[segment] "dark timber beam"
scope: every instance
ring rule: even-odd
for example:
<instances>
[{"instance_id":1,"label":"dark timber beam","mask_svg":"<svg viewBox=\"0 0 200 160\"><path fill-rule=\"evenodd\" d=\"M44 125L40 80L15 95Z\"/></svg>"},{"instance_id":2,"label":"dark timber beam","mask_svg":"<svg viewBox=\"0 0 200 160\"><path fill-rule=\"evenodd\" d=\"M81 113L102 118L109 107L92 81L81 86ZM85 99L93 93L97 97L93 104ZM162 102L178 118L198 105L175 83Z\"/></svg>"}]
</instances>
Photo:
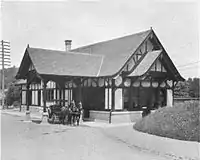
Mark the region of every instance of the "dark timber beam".
<instances>
[{"instance_id":1,"label":"dark timber beam","mask_svg":"<svg viewBox=\"0 0 200 160\"><path fill-rule=\"evenodd\" d=\"M115 84L115 79L112 79L111 90L111 95L112 99L110 112L109 119L109 123L113 122L112 121L112 113L115 109L115 86L114 88Z\"/></svg>"},{"instance_id":2,"label":"dark timber beam","mask_svg":"<svg viewBox=\"0 0 200 160\"><path fill-rule=\"evenodd\" d=\"M115 109L115 79L112 79L112 104L111 111L114 111Z\"/></svg>"},{"instance_id":3,"label":"dark timber beam","mask_svg":"<svg viewBox=\"0 0 200 160\"><path fill-rule=\"evenodd\" d=\"M65 86L63 89L63 104L61 105L65 106Z\"/></svg>"},{"instance_id":4,"label":"dark timber beam","mask_svg":"<svg viewBox=\"0 0 200 160\"><path fill-rule=\"evenodd\" d=\"M29 104L30 106L29 101L29 93L30 95L29 91L30 93L29 87L30 89L30 84L27 83L26 86L26 105L27 103L26 111L29 111Z\"/></svg>"},{"instance_id":5,"label":"dark timber beam","mask_svg":"<svg viewBox=\"0 0 200 160\"><path fill-rule=\"evenodd\" d=\"M43 79L43 111L44 113L47 112L46 107L46 96L47 94L46 93L47 81L44 81Z\"/></svg>"},{"instance_id":6,"label":"dark timber beam","mask_svg":"<svg viewBox=\"0 0 200 160\"><path fill-rule=\"evenodd\" d=\"M43 86L43 108L42 123L46 124L47 122L48 124L48 116L46 104L46 99L47 93L46 92L47 82L49 81L45 80L42 80Z\"/></svg>"},{"instance_id":7,"label":"dark timber beam","mask_svg":"<svg viewBox=\"0 0 200 160\"><path fill-rule=\"evenodd\" d=\"M131 85L129 87L129 109L130 111L133 106L133 98L132 100L133 93L132 80L131 78Z\"/></svg>"}]
</instances>

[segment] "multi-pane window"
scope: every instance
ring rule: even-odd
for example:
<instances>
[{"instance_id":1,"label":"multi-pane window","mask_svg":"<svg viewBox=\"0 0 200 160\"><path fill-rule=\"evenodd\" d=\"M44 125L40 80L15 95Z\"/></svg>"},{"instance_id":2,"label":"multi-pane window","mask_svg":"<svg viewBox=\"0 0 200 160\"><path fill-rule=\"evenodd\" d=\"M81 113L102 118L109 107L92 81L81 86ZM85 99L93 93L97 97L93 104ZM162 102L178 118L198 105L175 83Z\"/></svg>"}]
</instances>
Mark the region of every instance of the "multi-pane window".
<instances>
[{"instance_id":1,"label":"multi-pane window","mask_svg":"<svg viewBox=\"0 0 200 160\"><path fill-rule=\"evenodd\" d=\"M49 101L53 101L54 99L54 89L47 89L46 92L46 100Z\"/></svg>"}]
</instances>

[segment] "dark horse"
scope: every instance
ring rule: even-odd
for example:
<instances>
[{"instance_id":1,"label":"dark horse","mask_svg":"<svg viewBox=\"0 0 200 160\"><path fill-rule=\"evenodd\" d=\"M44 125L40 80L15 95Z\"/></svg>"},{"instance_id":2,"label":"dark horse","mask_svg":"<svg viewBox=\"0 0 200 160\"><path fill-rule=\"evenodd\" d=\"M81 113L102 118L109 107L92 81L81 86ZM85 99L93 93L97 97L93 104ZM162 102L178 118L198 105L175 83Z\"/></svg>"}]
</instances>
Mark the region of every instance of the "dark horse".
<instances>
[{"instance_id":1,"label":"dark horse","mask_svg":"<svg viewBox=\"0 0 200 160\"><path fill-rule=\"evenodd\" d=\"M64 125L65 123L65 119L67 119L67 124L69 122L68 118L69 119L70 112L70 108L68 106L64 106L60 108L62 109L61 110L59 118L60 122Z\"/></svg>"},{"instance_id":2,"label":"dark horse","mask_svg":"<svg viewBox=\"0 0 200 160\"><path fill-rule=\"evenodd\" d=\"M70 110L68 106L67 106L54 105L50 106L48 110L49 118L48 120L50 121L48 122L55 123L56 119L58 119L60 123L65 124L65 120L66 118L68 119L69 114L70 116Z\"/></svg>"},{"instance_id":3,"label":"dark horse","mask_svg":"<svg viewBox=\"0 0 200 160\"><path fill-rule=\"evenodd\" d=\"M80 102L77 106L73 103L71 106L71 110L72 110L71 114L72 118L71 116L72 120L72 124L75 125L76 122L78 126L79 125L80 119L82 108L82 106Z\"/></svg>"},{"instance_id":4,"label":"dark horse","mask_svg":"<svg viewBox=\"0 0 200 160\"><path fill-rule=\"evenodd\" d=\"M80 117L82 109L82 106L80 102L77 107L74 102L74 100L69 106L65 106L55 105L50 106L48 110L49 116L49 122L54 123L55 123L56 119L60 120L59 121L59 123L65 124L65 120L67 120L67 124L73 125L71 124L75 125L76 122L78 126L79 125Z\"/></svg>"}]
</instances>

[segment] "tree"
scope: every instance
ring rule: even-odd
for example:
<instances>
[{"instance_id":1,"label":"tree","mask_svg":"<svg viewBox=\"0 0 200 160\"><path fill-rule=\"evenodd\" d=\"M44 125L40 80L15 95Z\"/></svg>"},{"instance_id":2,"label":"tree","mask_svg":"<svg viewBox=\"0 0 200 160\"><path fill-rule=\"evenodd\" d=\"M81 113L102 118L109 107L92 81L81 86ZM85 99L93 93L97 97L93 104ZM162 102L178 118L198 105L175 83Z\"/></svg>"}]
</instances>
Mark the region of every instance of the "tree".
<instances>
[{"instance_id":1,"label":"tree","mask_svg":"<svg viewBox=\"0 0 200 160\"><path fill-rule=\"evenodd\" d=\"M18 86L13 85L15 84L11 84L9 87L9 88L6 94L6 103L9 107L10 106L16 101L20 102L20 98L21 88Z\"/></svg>"},{"instance_id":2,"label":"tree","mask_svg":"<svg viewBox=\"0 0 200 160\"><path fill-rule=\"evenodd\" d=\"M189 79L183 82L178 82L178 83L175 88L174 91L175 98L176 97L184 97L184 98L188 97L192 97L196 98L200 96L199 90L200 86L200 82L199 84L200 79L198 78L187 78Z\"/></svg>"},{"instance_id":3,"label":"tree","mask_svg":"<svg viewBox=\"0 0 200 160\"><path fill-rule=\"evenodd\" d=\"M186 81L182 82L178 82L178 84L176 86L174 90L174 96L177 97L185 97L183 98L188 97L189 97L189 83Z\"/></svg>"},{"instance_id":4,"label":"tree","mask_svg":"<svg viewBox=\"0 0 200 160\"><path fill-rule=\"evenodd\" d=\"M5 86L3 87L8 88L13 81L15 81L15 77L18 70L18 68L17 68L14 66L10 68L5 68L4 74L5 76L5 85L4 83ZM2 81L1 83L2 79L0 79L0 86L2 89ZM2 77L2 70L0 70L0 77Z\"/></svg>"},{"instance_id":5,"label":"tree","mask_svg":"<svg viewBox=\"0 0 200 160\"><path fill-rule=\"evenodd\" d=\"M200 79L198 78L193 78L192 82L191 80L190 82L189 91L189 96L192 97L199 97L200 95L199 91L200 85L199 80L200 82Z\"/></svg>"}]
</instances>

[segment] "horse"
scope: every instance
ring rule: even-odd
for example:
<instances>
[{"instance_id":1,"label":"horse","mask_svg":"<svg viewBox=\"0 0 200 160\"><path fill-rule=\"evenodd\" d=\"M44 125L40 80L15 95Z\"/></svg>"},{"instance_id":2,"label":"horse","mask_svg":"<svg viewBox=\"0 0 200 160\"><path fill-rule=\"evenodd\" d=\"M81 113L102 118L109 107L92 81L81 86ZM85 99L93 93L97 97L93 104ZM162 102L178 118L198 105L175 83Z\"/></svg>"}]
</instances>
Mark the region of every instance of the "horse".
<instances>
[{"instance_id":1,"label":"horse","mask_svg":"<svg viewBox=\"0 0 200 160\"><path fill-rule=\"evenodd\" d=\"M71 104L68 108L68 113L67 120L67 124L71 125L72 123L72 111Z\"/></svg>"},{"instance_id":2,"label":"horse","mask_svg":"<svg viewBox=\"0 0 200 160\"><path fill-rule=\"evenodd\" d=\"M78 127L79 125L81 112L82 110L82 106L81 108L82 104L80 107L80 102L78 106L78 108L75 104L73 105L72 106L72 122L74 126L76 122Z\"/></svg>"},{"instance_id":3,"label":"horse","mask_svg":"<svg viewBox=\"0 0 200 160\"><path fill-rule=\"evenodd\" d=\"M68 106L64 106L60 108L62 109L61 110L59 118L60 121L64 126L66 117L67 115L67 123L68 121L69 116L70 112L70 111Z\"/></svg>"}]
</instances>

